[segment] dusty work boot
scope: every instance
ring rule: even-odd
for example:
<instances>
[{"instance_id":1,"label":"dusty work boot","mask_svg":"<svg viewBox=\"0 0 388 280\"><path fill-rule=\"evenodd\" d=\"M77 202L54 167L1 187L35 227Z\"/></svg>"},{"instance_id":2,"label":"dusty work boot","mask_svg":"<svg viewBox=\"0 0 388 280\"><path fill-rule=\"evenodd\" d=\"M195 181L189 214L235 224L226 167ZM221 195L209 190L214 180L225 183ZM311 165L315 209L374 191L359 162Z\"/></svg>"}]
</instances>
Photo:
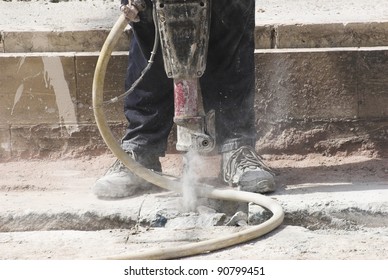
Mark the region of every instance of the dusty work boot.
<instances>
[{"instance_id":1,"label":"dusty work boot","mask_svg":"<svg viewBox=\"0 0 388 280\"><path fill-rule=\"evenodd\" d=\"M116 199L138 195L140 195L149 192L155 192L160 188L148 182L134 174L120 161L116 160L114 164L107 171L104 176L97 180L92 188L93 193L100 199ZM137 155L131 151L126 152L138 162L145 167L154 171L161 172L161 164L158 156L152 155Z\"/></svg>"},{"instance_id":2,"label":"dusty work boot","mask_svg":"<svg viewBox=\"0 0 388 280\"><path fill-rule=\"evenodd\" d=\"M224 181L231 186L236 187L240 190L257 193L265 193L275 191L275 186L274 177L270 168L265 165L260 157L251 146L243 146L235 150L228 152L222 153L222 172Z\"/></svg>"}]
</instances>

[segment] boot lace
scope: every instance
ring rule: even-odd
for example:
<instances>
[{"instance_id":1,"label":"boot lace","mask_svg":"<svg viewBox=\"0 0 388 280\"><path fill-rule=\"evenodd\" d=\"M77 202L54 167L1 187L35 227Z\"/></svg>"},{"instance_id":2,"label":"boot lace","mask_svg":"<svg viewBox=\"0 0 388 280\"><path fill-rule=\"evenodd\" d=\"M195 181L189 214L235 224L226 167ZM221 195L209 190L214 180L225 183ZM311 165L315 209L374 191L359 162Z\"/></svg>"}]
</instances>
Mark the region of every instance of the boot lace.
<instances>
[{"instance_id":1,"label":"boot lace","mask_svg":"<svg viewBox=\"0 0 388 280\"><path fill-rule=\"evenodd\" d=\"M259 168L269 172L273 175L273 172L270 167L267 166L263 161L262 157L258 155L252 147L248 146L242 146L234 151L230 156L224 168L224 174L223 174L225 182L230 182L236 173L239 168L243 170L247 168Z\"/></svg>"},{"instance_id":2,"label":"boot lace","mask_svg":"<svg viewBox=\"0 0 388 280\"><path fill-rule=\"evenodd\" d=\"M110 166L105 174L106 175L113 173L124 171L126 171L129 169L118 159L116 159L114 163ZM137 156L134 152L130 150L126 150L126 153L130 156L135 160L137 160Z\"/></svg>"}]
</instances>

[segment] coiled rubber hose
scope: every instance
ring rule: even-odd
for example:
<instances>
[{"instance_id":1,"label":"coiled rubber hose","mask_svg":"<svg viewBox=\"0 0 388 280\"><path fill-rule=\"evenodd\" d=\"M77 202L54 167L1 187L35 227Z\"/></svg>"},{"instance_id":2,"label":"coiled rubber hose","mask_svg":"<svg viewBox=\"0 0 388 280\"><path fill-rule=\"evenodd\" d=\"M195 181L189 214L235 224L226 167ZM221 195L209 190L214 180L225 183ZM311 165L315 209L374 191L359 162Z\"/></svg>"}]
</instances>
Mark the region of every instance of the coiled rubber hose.
<instances>
[{"instance_id":1,"label":"coiled rubber hose","mask_svg":"<svg viewBox=\"0 0 388 280\"><path fill-rule=\"evenodd\" d=\"M273 213L272 217L263 223L255 226L248 226L241 231L217 238L212 239L171 248L156 249L143 252L133 253L126 255L111 256L107 259L171 259L194 255L221 249L249 241L257 238L272 231L282 223L284 218L284 213L282 207L275 201L263 195L249 192L230 190L221 190L205 184L198 184L196 188L198 196L216 199L246 202L252 202L265 208ZM120 144L113 135L108 125L103 109L103 94L105 75L108 63L113 50L118 40L128 23L122 14L113 27L106 40L102 48L95 70L93 84L93 108L96 121L99 130L105 142L114 155L130 170L135 174L153 184L171 191L182 193L182 187L179 181L173 181L155 173L136 162L122 149Z\"/></svg>"}]
</instances>

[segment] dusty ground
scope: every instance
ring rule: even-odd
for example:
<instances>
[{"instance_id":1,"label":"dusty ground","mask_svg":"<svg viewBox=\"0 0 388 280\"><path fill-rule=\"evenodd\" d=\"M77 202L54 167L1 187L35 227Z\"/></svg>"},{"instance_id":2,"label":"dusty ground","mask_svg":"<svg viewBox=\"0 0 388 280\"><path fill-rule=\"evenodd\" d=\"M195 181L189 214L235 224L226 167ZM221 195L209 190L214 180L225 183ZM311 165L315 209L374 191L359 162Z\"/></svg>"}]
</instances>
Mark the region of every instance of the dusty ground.
<instances>
[{"instance_id":1,"label":"dusty ground","mask_svg":"<svg viewBox=\"0 0 388 280\"><path fill-rule=\"evenodd\" d=\"M227 232L241 230L237 227L184 227L174 228L174 222L164 228L154 228L131 222L151 220L158 211L178 206L179 195L168 192L156 193L118 201L100 201L89 192L92 184L114 160L110 154L64 160L38 160L1 163L0 196L1 203L0 218L0 259L88 259L133 252L146 248L169 247L223 235ZM310 155L306 157L266 157L267 161L277 172L278 190L270 196L282 205L286 213L284 224L270 234L246 244L204 255L190 257L194 259L388 259L388 160L355 156L345 157L323 157L319 155ZM170 155L162 160L165 172L177 175L181 160L180 155ZM203 176L213 176L217 173L216 169L204 172ZM218 158L210 158L210 166L216 166Z\"/></svg>"}]
</instances>

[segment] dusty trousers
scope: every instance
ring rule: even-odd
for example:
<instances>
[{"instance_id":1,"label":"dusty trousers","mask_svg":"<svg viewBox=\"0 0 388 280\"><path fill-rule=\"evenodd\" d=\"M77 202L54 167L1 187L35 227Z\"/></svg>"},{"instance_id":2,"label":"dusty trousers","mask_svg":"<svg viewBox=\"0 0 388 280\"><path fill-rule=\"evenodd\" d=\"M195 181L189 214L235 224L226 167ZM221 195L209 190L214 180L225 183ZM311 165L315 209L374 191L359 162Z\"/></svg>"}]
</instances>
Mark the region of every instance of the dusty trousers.
<instances>
[{"instance_id":1,"label":"dusty trousers","mask_svg":"<svg viewBox=\"0 0 388 280\"><path fill-rule=\"evenodd\" d=\"M212 0L209 45L206 70L200 81L205 111L214 109L216 114L216 139L219 152L226 152L243 145L254 145L256 136L254 108L255 82L254 48L255 0L232 1L228 0ZM126 97L124 104L124 112L129 124L123 140L123 147L141 153L145 151L156 155L163 156L167 147L167 139L173 125L174 108L173 85L173 80L168 78L164 69L162 53L159 45L154 62L150 70L134 92ZM135 35L131 43L129 53L129 60L125 85L127 90L138 77L145 67L153 46L155 30L152 18L152 1L146 0L147 9L139 14L141 22L131 23Z\"/></svg>"}]
</instances>

